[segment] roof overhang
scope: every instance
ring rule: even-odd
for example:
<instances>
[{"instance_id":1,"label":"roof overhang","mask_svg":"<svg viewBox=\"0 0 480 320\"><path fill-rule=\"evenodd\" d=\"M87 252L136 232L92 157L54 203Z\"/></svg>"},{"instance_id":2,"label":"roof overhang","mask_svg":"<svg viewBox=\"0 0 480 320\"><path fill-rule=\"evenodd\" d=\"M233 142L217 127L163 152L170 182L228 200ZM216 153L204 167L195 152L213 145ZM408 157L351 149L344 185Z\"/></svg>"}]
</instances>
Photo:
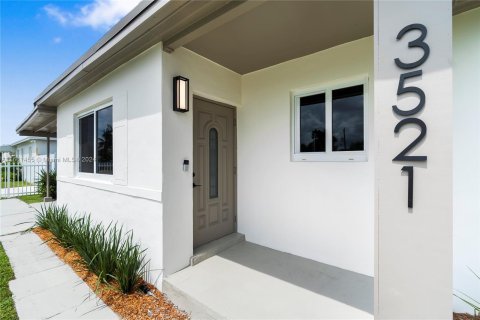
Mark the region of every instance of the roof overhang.
<instances>
[{"instance_id":1,"label":"roof overhang","mask_svg":"<svg viewBox=\"0 0 480 320\"><path fill-rule=\"evenodd\" d=\"M24 136L51 137L56 137L57 127L57 109L54 107L40 106L36 106L27 118L18 126L16 130L17 134Z\"/></svg>"},{"instance_id":2,"label":"roof overhang","mask_svg":"<svg viewBox=\"0 0 480 320\"><path fill-rule=\"evenodd\" d=\"M242 0L223 0L209 1L187 0L144 0L116 25L78 60L44 90L36 99L33 105L55 107L79 93L118 67L157 43L162 42L165 51L172 51L181 46L191 47L195 51L195 43L199 48L204 46L199 44L201 38L206 39L230 23L257 8L261 9L263 5L272 6L275 2L282 3L286 1ZM453 0L454 15L480 6L480 0ZM373 0L356 0L347 2L373 2ZM216 56L212 54L209 58L214 61ZM327 3L329 1L310 1ZM343 1L330 1L339 3Z\"/></svg>"},{"instance_id":3,"label":"roof overhang","mask_svg":"<svg viewBox=\"0 0 480 320\"><path fill-rule=\"evenodd\" d=\"M166 51L170 50L170 46L178 46L191 39L207 32L225 22L262 3L263 0L248 1L244 0L223 0L209 1L187 0L150 0L142 2L129 14L116 25L98 42L41 93L36 99L33 105L57 106L85 89L120 66L159 42L163 42Z\"/></svg>"}]
</instances>

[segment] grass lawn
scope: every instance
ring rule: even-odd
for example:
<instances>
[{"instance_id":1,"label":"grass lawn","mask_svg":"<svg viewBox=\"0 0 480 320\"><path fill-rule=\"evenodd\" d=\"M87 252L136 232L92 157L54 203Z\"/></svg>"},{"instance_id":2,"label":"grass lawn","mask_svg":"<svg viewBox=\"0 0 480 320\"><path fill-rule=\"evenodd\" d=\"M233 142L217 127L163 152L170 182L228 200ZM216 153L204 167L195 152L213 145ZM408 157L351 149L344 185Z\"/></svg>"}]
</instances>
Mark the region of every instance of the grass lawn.
<instances>
[{"instance_id":1,"label":"grass lawn","mask_svg":"<svg viewBox=\"0 0 480 320\"><path fill-rule=\"evenodd\" d=\"M14 278L14 274L7 256L0 242L0 319L11 320L18 319L11 293L8 286L8 282Z\"/></svg>"},{"instance_id":2,"label":"grass lawn","mask_svg":"<svg viewBox=\"0 0 480 320\"><path fill-rule=\"evenodd\" d=\"M6 181L1 181L1 188L6 188L7 186L11 188L18 187L20 187L31 186L32 184L28 182L24 181L10 181L7 185Z\"/></svg>"},{"instance_id":3,"label":"grass lawn","mask_svg":"<svg viewBox=\"0 0 480 320\"><path fill-rule=\"evenodd\" d=\"M32 195L28 195L20 196L17 198L28 204L34 203L43 202L44 197L40 194L36 194Z\"/></svg>"}]
</instances>

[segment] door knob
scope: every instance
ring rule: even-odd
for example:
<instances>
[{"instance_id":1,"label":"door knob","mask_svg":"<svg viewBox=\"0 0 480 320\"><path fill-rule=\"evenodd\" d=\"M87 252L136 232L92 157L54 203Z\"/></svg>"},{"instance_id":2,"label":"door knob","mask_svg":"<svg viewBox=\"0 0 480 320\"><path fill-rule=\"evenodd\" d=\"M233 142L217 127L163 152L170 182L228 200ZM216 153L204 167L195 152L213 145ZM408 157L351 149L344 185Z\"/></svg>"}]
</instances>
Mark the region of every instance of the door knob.
<instances>
[{"instance_id":1,"label":"door knob","mask_svg":"<svg viewBox=\"0 0 480 320\"><path fill-rule=\"evenodd\" d=\"M203 185L198 185L194 183L193 184L193 188L202 186Z\"/></svg>"}]
</instances>

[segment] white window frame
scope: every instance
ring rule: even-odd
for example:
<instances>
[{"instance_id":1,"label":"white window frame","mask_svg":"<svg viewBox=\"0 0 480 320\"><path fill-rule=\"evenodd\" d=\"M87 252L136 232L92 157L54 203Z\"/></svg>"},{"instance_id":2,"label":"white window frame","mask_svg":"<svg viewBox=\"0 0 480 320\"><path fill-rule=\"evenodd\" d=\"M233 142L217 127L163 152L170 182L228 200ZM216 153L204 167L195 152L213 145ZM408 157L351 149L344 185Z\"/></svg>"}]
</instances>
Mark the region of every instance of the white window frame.
<instances>
[{"instance_id":1,"label":"white window frame","mask_svg":"<svg viewBox=\"0 0 480 320\"><path fill-rule=\"evenodd\" d=\"M113 128L113 115L114 109L113 102L111 99L108 102L104 102L75 115L75 152L77 161L75 163L75 173L77 178L82 178L100 180L105 181L112 182L114 178L114 172L111 174L100 174L96 173L96 169L97 137L97 111L104 109L108 107L112 107L112 130ZM81 119L92 114L93 114L94 118L94 173L82 172L80 170L80 163L81 159L79 142L80 136L80 127L79 123ZM114 132L111 133L114 135Z\"/></svg>"},{"instance_id":2,"label":"white window frame","mask_svg":"<svg viewBox=\"0 0 480 320\"><path fill-rule=\"evenodd\" d=\"M315 86L310 88L295 90L291 90L291 161L295 161L342 162L364 162L368 161L368 113L369 107L368 100L368 76L362 76L353 78ZM363 108L364 134L364 150L360 151L332 151L332 91L338 89L350 87L363 84L364 94ZM325 92L325 152L300 152L300 98Z\"/></svg>"}]
</instances>

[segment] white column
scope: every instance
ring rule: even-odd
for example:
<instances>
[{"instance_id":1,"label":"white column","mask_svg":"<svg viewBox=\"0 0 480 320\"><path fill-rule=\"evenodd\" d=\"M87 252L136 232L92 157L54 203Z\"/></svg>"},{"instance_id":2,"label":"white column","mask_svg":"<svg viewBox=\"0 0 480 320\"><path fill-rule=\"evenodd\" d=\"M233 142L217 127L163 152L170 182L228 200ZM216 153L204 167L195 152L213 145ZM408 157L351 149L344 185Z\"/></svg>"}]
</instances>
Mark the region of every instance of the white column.
<instances>
[{"instance_id":1,"label":"white column","mask_svg":"<svg viewBox=\"0 0 480 320\"><path fill-rule=\"evenodd\" d=\"M376 243L375 312L376 319L451 319L452 305L452 65L452 0L424 1L394 1L380 0L375 2L375 88L375 122ZM405 155L421 157L392 160L421 135L423 124L425 137ZM408 203L408 170L413 172L412 209ZM416 87L409 93L397 95L397 90L412 86ZM425 96L425 105L418 107L422 91ZM399 110L393 111L392 105L397 105ZM404 84L399 87L403 76ZM398 133L393 133L397 125ZM404 29L403 36L399 34Z\"/></svg>"}]
</instances>

